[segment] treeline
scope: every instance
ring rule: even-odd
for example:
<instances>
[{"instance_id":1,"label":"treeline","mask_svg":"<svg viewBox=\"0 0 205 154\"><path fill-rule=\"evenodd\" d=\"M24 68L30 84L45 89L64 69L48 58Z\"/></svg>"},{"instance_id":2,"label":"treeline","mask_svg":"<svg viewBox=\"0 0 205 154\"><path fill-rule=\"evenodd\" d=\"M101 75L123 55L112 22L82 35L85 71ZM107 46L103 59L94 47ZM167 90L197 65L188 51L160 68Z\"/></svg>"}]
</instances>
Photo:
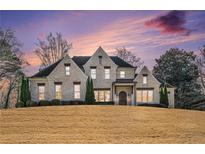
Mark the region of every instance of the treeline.
<instances>
[{"instance_id":1,"label":"treeline","mask_svg":"<svg viewBox=\"0 0 205 154\"><path fill-rule=\"evenodd\" d=\"M156 78L176 87L175 94L175 98L176 102L175 106L181 108L189 108L193 104L190 102L197 102L197 100L204 100L205 78L205 45L200 50L201 55L197 56L193 51L187 51L182 49L176 48L172 48L168 50L162 55L157 59L155 59L156 63L153 69L153 74ZM29 65L27 61L23 58L24 54L21 50L22 46L17 39L13 30L8 29L4 30L0 29L0 107L7 108L11 107L15 104L22 106L26 106L27 102L31 101L29 90L28 80L25 76L23 71L25 67ZM73 44L65 40L60 33L56 33L56 36L51 33L43 40L38 40L37 47L34 51L41 61L41 67L45 67L55 62L61 58L71 50ZM133 65L137 68L140 68L143 64L140 58L134 55L132 51L129 51L125 48L119 48L115 50L115 54L129 63ZM94 101L93 86L92 80L88 79L87 84L87 89L86 98L88 102ZM161 101L167 103L167 93L165 88L161 89L160 93L161 97Z\"/></svg>"}]
</instances>

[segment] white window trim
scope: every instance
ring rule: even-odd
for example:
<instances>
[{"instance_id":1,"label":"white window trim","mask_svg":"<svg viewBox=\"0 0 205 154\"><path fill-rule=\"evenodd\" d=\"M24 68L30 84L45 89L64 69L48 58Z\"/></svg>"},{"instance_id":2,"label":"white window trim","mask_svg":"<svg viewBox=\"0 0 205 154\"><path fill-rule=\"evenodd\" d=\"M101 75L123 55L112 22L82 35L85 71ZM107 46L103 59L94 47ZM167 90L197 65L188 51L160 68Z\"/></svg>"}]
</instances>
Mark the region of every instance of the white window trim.
<instances>
[{"instance_id":1,"label":"white window trim","mask_svg":"<svg viewBox=\"0 0 205 154\"><path fill-rule=\"evenodd\" d=\"M111 76L110 72L111 72L110 68L104 68L104 71L105 75L104 73L105 77L105 79L110 79L111 78L110 74ZM108 72L110 73L106 73L106 70L110 70ZM109 77L106 76L107 75L109 75Z\"/></svg>"},{"instance_id":2,"label":"white window trim","mask_svg":"<svg viewBox=\"0 0 205 154\"><path fill-rule=\"evenodd\" d=\"M45 100L45 85L38 85L38 98L39 100ZM40 98L40 87L43 87L43 92L41 94L43 94L43 98L41 99Z\"/></svg>"},{"instance_id":3,"label":"white window trim","mask_svg":"<svg viewBox=\"0 0 205 154\"><path fill-rule=\"evenodd\" d=\"M74 99L80 99L81 97L81 93L80 95L81 91L81 84L76 84L74 83L73 85L73 89ZM77 91L75 90L75 86L76 86L79 85L79 91ZM76 92L79 92L79 96L80 97L76 98L76 94L75 96Z\"/></svg>"},{"instance_id":4,"label":"white window trim","mask_svg":"<svg viewBox=\"0 0 205 154\"><path fill-rule=\"evenodd\" d=\"M120 71L120 78L125 78L126 75L125 74L126 74L125 71ZM123 74L121 74L122 72ZM123 76L122 77L122 75L123 75Z\"/></svg>"},{"instance_id":5,"label":"white window trim","mask_svg":"<svg viewBox=\"0 0 205 154\"><path fill-rule=\"evenodd\" d=\"M143 81L142 82L143 84L147 84L148 83L148 77L143 75ZM144 79L146 79L144 80ZM145 81L145 82L144 81Z\"/></svg>"},{"instance_id":6,"label":"white window trim","mask_svg":"<svg viewBox=\"0 0 205 154\"><path fill-rule=\"evenodd\" d=\"M70 75L70 66L65 66L65 75L68 76ZM68 71L67 69L68 67Z\"/></svg>"},{"instance_id":7,"label":"white window trim","mask_svg":"<svg viewBox=\"0 0 205 154\"><path fill-rule=\"evenodd\" d=\"M57 99L61 100L62 98L62 84L55 84L55 99ZM60 86L60 98L57 98L57 94L56 96L57 93L57 89L56 86Z\"/></svg>"},{"instance_id":8,"label":"white window trim","mask_svg":"<svg viewBox=\"0 0 205 154\"><path fill-rule=\"evenodd\" d=\"M90 74L91 72L91 77L92 79L96 79L97 75L97 71L96 68L91 68L90 72L91 70ZM93 69L94 72L92 72ZM93 77L93 75L94 75L94 76Z\"/></svg>"}]
</instances>

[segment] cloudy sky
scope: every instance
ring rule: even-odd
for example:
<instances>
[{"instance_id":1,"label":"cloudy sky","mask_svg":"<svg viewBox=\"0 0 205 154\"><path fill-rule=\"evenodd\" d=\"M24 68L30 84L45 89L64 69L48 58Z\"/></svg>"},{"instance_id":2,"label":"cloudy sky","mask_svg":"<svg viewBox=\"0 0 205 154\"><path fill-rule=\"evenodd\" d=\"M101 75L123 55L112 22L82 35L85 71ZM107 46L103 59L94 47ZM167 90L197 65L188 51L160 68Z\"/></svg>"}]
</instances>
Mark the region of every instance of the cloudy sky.
<instances>
[{"instance_id":1,"label":"cloudy sky","mask_svg":"<svg viewBox=\"0 0 205 154\"><path fill-rule=\"evenodd\" d=\"M0 27L13 29L16 33L17 38L23 45L22 51L26 53L26 59L31 63L28 74L36 72L40 63L39 59L33 54L33 51L38 38L43 39L50 32L61 32L66 39L74 45L70 53L71 56L76 55L92 55L99 46L101 46L111 55L116 48L125 47L141 58L145 65L147 65L151 70L155 63L155 58L157 58L169 48L174 47L182 48L189 51L193 51L197 52L201 46L205 44L205 11L0 11Z\"/></svg>"}]
</instances>

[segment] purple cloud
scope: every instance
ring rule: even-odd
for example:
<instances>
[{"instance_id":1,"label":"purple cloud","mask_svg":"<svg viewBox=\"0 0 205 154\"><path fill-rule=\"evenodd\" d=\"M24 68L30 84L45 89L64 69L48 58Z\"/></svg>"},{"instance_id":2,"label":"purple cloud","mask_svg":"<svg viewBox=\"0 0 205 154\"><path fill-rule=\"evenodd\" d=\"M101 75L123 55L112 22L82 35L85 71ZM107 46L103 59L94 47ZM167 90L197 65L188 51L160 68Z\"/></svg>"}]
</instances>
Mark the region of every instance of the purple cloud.
<instances>
[{"instance_id":1,"label":"purple cloud","mask_svg":"<svg viewBox=\"0 0 205 154\"><path fill-rule=\"evenodd\" d=\"M145 21L145 25L150 27L154 27L160 30L161 33L165 33L180 34L189 35L191 32L191 30L186 28L185 26L186 20L186 11L171 11L166 14L150 20L146 22Z\"/></svg>"}]
</instances>

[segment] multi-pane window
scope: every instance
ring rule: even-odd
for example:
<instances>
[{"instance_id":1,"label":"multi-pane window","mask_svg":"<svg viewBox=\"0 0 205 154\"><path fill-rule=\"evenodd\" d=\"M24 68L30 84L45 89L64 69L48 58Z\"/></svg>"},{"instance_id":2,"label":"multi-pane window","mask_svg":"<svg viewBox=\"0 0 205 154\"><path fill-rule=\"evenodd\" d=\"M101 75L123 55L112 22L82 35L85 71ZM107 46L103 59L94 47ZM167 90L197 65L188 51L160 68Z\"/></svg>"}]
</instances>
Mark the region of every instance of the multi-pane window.
<instances>
[{"instance_id":1,"label":"multi-pane window","mask_svg":"<svg viewBox=\"0 0 205 154\"><path fill-rule=\"evenodd\" d=\"M110 79L110 68L104 68L105 72L105 79Z\"/></svg>"},{"instance_id":2,"label":"multi-pane window","mask_svg":"<svg viewBox=\"0 0 205 154\"><path fill-rule=\"evenodd\" d=\"M74 83L74 99L80 99L80 83Z\"/></svg>"},{"instance_id":3,"label":"multi-pane window","mask_svg":"<svg viewBox=\"0 0 205 154\"><path fill-rule=\"evenodd\" d=\"M38 84L38 96L39 100L45 100L45 84Z\"/></svg>"},{"instance_id":4,"label":"multi-pane window","mask_svg":"<svg viewBox=\"0 0 205 154\"><path fill-rule=\"evenodd\" d=\"M153 90L138 90L136 91L137 95L136 93L137 97L136 99L138 99L135 101L140 102L145 102L143 103L149 102L153 102Z\"/></svg>"},{"instance_id":5,"label":"multi-pane window","mask_svg":"<svg viewBox=\"0 0 205 154\"><path fill-rule=\"evenodd\" d=\"M65 64L65 73L66 75L70 75L70 64Z\"/></svg>"},{"instance_id":6,"label":"multi-pane window","mask_svg":"<svg viewBox=\"0 0 205 154\"><path fill-rule=\"evenodd\" d=\"M147 75L143 75L143 84L147 84Z\"/></svg>"},{"instance_id":7,"label":"multi-pane window","mask_svg":"<svg viewBox=\"0 0 205 154\"><path fill-rule=\"evenodd\" d=\"M96 68L91 68L91 77L92 79L96 79Z\"/></svg>"},{"instance_id":8,"label":"multi-pane window","mask_svg":"<svg viewBox=\"0 0 205 154\"><path fill-rule=\"evenodd\" d=\"M120 78L125 78L125 71L120 71Z\"/></svg>"},{"instance_id":9,"label":"multi-pane window","mask_svg":"<svg viewBox=\"0 0 205 154\"><path fill-rule=\"evenodd\" d=\"M94 91L95 97L96 102L106 102L110 101L110 90L96 90Z\"/></svg>"},{"instance_id":10,"label":"multi-pane window","mask_svg":"<svg viewBox=\"0 0 205 154\"><path fill-rule=\"evenodd\" d=\"M55 99L62 99L62 83L55 83Z\"/></svg>"}]
</instances>

